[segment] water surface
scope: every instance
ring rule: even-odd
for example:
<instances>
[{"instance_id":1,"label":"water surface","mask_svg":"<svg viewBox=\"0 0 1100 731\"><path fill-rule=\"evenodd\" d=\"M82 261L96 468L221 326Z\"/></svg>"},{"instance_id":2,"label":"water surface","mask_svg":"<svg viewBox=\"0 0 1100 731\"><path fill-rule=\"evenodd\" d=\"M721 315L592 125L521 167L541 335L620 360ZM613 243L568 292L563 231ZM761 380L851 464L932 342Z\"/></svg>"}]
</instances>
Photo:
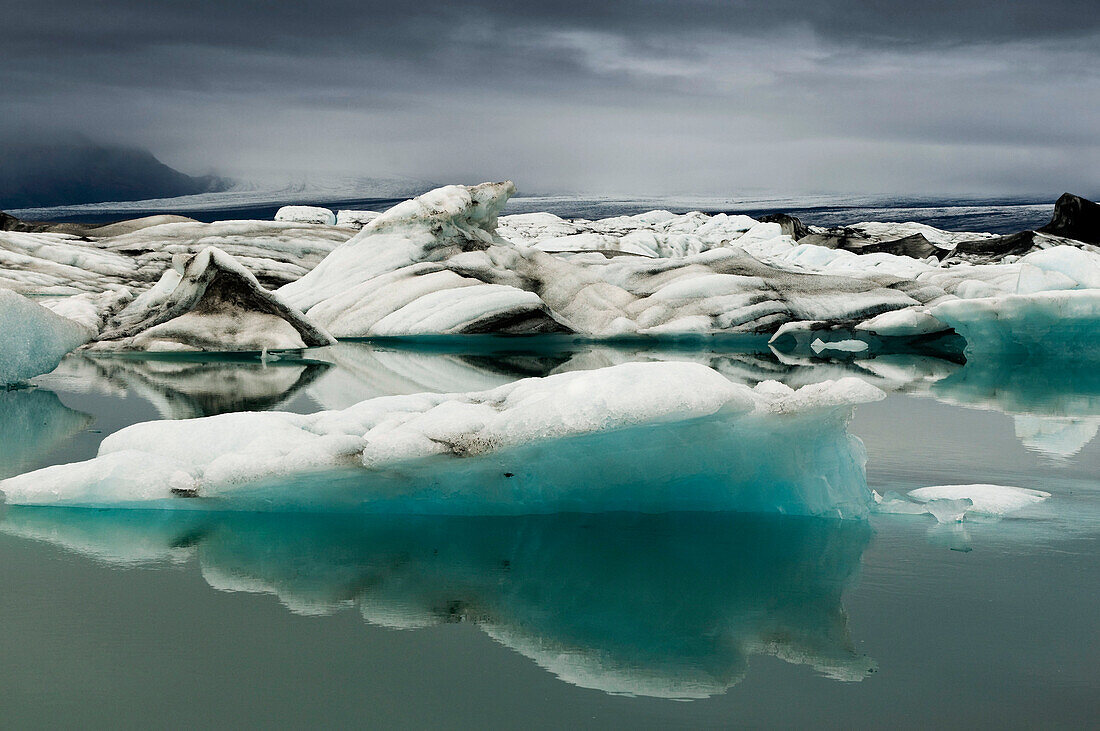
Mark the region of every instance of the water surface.
<instances>
[{"instance_id":1,"label":"water surface","mask_svg":"<svg viewBox=\"0 0 1100 731\"><path fill-rule=\"evenodd\" d=\"M711 347L488 339L480 341L349 343L265 362L252 357L156 358L70 356L33 388L0 392L0 475L91 457L104 436L132 422L271 408L310 412L386 394L487 389L519 378L644 359L688 359L705 363L740 383L778 379L795 386L854 373L889 391L886 400L858 407L850 428L866 444L868 484L880 492L944 483L991 482L1048 490L1052 499L1020 518L939 526L930 516L876 516L866 522L749 514L684 512L655 515L619 513L484 517L219 513L6 507L0 518L0 677L5 721L18 725L356 724L542 726L732 725L1082 726L1100 710L1100 684L1095 675L1100 546L1100 384L1091 365L961 362L891 355L869 361L791 361L744 342Z\"/></svg>"}]
</instances>

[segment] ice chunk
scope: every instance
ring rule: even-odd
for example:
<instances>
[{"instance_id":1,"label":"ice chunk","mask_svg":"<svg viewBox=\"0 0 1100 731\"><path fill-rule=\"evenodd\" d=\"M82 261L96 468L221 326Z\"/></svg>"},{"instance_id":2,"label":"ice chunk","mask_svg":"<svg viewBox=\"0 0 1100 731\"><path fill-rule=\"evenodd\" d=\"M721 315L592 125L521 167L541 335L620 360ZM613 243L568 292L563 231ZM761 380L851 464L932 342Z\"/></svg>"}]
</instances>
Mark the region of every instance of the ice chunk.
<instances>
[{"instance_id":1,"label":"ice chunk","mask_svg":"<svg viewBox=\"0 0 1100 731\"><path fill-rule=\"evenodd\" d=\"M0 289L0 385L19 382L40 374L49 372L56 367L64 355L80 346L91 338L94 332L74 321L56 314L44 307L10 290Z\"/></svg>"},{"instance_id":2,"label":"ice chunk","mask_svg":"<svg viewBox=\"0 0 1100 731\"><path fill-rule=\"evenodd\" d=\"M963 485L948 485L927 487L909 491L908 496L913 500L931 505L934 501L949 500L970 500L973 504L965 511L990 516L1004 516L1041 502L1049 498L1052 494L1042 491L1016 487L985 484L967 484Z\"/></svg>"},{"instance_id":3,"label":"ice chunk","mask_svg":"<svg viewBox=\"0 0 1100 731\"><path fill-rule=\"evenodd\" d=\"M292 206L283 206L276 212L274 220L278 221L327 225L336 225L337 221L336 216L331 210L321 207L294 205Z\"/></svg>"},{"instance_id":4,"label":"ice chunk","mask_svg":"<svg viewBox=\"0 0 1100 731\"><path fill-rule=\"evenodd\" d=\"M360 229L382 214L378 212L372 211L350 210L339 210L336 215L336 225L350 227Z\"/></svg>"},{"instance_id":5,"label":"ice chunk","mask_svg":"<svg viewBox=\"0 0 1100 731\"><path fill-rule=\"evenodd\" d=\"M856 353L866 351L869 347L867 343L861 340L845 339L840 340L824 341L820 338L815 338L810 347L814 353L820 353L827 350L837 351L851 353Z\"/></svg>"},{"instance_id":6,"label":"ice chunk","mask_svg":"<svg viewBox=\"0 0 1100 731\"><path fill-rule=\"evenodd\" d=\"M965 338L967 354L987 354L1022 353L1053 356L1100 357L1100 340L1094 336L1100 327L1100 289L1085 290L1047 291L1026 295L1010 295L979 299L945 301L932 307L929 313L948 325Z\"/></svg>"},{"instance_id":7,"label":"ice chunk","mask_svg":"<svg viewBox=\"0 0 1100 731\"><path fill-rule=\"evenodd\" d=\"M168 270L157 284L108 320L94 347L98 349L253 351L293 349L334 343L333 338L275 295L262 288L252 274L227 254L212 247L196 255L179 270Z\"/></svg>"},{"instance_id":8,"label":"ice chunk","mask_svg":"<svg viewBox=\"0 0 1100 731\"><path fill-rule=\"evenodd\" d=\"M856 517L866 514L870 499L864 479L862 443L844 429L853 403L882 397L881 391L853 378L796 391L766 387L756 390L732 383L712 369L693 363L629 363L607 368L517 381L487 392L448 395L422 394L372 399L341 411L304 415L271 412L226 414L197 420L150 422L131 426L104 439L96 460L49 468L0 482L0 488L12 504L143 504L167 507L216 507L273 510L370 509L412 512L504 513L623 510L734 510Z\"/></svg>"}]
</instances>

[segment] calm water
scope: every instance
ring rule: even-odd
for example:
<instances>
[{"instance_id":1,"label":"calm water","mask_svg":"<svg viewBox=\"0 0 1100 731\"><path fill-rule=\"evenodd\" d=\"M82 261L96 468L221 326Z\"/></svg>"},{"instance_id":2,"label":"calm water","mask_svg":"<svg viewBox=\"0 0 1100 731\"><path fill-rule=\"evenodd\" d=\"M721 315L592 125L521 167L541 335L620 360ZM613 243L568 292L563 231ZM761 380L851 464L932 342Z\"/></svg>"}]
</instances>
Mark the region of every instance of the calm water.
<instances>
[{"instance_id":1,"label":"calm water","mask_svg":"<svg viewBox=\"0 0 1100 731\"><path fill-rule=\"evenodd\" d=\"M385 394L487 389L517 378L643 359L691 359L709 364L740 383L777 379L794 386L843 375L859 374L891 393L886 400L858 407L850 428L868 446L868 482L880 492L943 483L990 482L1049 490L1055 496L1023 518L939 527L929 516L877 516L867 523L756 515L682 513L665 515L607 514L483 518L250 514L8 508L0 516L0 713L6 726L192 726L198 724L520 726L735 726L740 725L1089 726L1100 711L1097 599L1100 594L1100 368L1042 363L980 364L894 356L863 363L782 361L741 342L714 349L591 346L567 341L486 340L346 344L264 364L248 358L191 360L73 356L30 389L0 392L0 476L93 456L103 436L136 421L272 408L310 412Z\"/></svg>"}]
</instances>

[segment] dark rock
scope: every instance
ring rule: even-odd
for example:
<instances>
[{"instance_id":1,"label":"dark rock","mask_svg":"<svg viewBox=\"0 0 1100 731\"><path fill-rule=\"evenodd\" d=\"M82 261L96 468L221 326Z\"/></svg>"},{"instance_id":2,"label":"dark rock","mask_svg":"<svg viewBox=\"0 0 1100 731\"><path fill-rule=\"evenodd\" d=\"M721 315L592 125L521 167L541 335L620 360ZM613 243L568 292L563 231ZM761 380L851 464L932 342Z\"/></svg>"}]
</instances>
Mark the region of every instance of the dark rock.
<instances>
[{"instance_id":1,"label":"dark rock","mask_svg":"<svg viewBox=\"0 0 1100 731\"><path fill-rule=\"evenodd\" d=\"M955 247L954 256L969 260L997 261L1008 255L1023 255L1036 248L1040 234L1034 231L1023 231L1018 233L1000 237L961 242Z\"/></svg>"},{"instance_id":2,"label":"dark rock","mask_svg":"<svg viewBox=\"0 0 1100 731\"><path fill-rule=\"evenodd\" d=\"M33 232L42 230L43 226L25 222L9 214L0 211L0 231Z\"/></svg>"},{"instance_id":3,"label":"dark rock","mask_svg":"<svg viewBox=\"0 0 1100 731\"><path fill-rule=\"evenodd\" d=\"M868 244L852 250L859 254L876 253L886 253L920 259L924 259L930 256L934 256L938 259L942 259L953 252L949 249L941 248L932 243L922 233L916 233L909 236L894 240Z\"/></svg>"},{"instance_id":4,"label":"dark rock","mask_svg":"<svg viewBox=\"0 0 1100 731\"><path fill-rule=\"evenodd\" d=\"M818 233L811 233L798 241L802 244L810 244L832 249L858 250L875 242L871 239L852 229L837 228Z\"/></svg>"},{"instance_id":5,"label":"dark rock","mask_svg":"<svg viewBox=\"0 0 1100 731\"><path fill-rule=\"evenodd\" d=\"M1055 202L1055 209L1051 222L1039 229L1040 232L1061 236L1092 244L1100 244L1100 204L1069 193L1065 193Z\"/></svg>"},{"instance_id":6,"label":"dark rock","mask_svg":"<svg viewBox=\"0 0 1100 731\"><path fill-rule=\"evenodd\" d=\"M758 220L761 222L771 222L778 223L781 227L783 234L790 236L797 241L811 234L809 229L799 218L783 213L762 216Z\"/></svg>"}]
</instances>

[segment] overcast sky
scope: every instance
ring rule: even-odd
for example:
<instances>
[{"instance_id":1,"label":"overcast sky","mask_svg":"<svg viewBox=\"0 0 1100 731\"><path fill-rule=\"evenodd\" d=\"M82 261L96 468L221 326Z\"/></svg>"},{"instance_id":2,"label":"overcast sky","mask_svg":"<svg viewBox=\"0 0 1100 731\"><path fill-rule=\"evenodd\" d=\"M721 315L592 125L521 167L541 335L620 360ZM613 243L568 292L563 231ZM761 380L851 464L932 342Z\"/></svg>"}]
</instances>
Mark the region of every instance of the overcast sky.
<instances>
[{"instance_id":1,"label":"overcast sky","mask_svg":"<svg viewBox=\"0 0 1100 731\"><path fill-rule=\"evenodd\" d=\"M526 191L748 195L814 193L1018 195L1054 196L1066 189L1094 196L1100 189L1100 19L1095 0L933 0L929 2L745 0L610 1L430 0L413 3L344 0L294 3L154 0L5 0L0 62L0 121L9 128L76 130L96 139L147 146L166 162L190 173L214 172L256 180L276 175L405 175L450 183L512 178Z\"/></svg>"}]
</instances>

